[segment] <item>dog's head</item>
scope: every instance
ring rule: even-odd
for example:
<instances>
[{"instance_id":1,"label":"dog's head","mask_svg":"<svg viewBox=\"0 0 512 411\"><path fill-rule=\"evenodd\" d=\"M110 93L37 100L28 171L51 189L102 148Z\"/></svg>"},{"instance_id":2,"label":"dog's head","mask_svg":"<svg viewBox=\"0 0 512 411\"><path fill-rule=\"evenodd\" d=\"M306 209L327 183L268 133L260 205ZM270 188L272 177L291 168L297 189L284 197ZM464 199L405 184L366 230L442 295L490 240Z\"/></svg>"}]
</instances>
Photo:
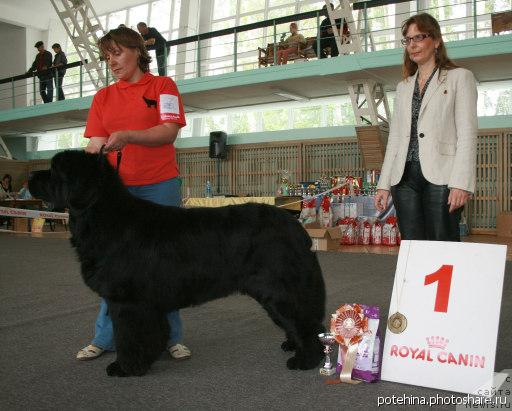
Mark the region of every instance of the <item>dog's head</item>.
<instances>
[{"instance_id":1,"label":"dog's head","mask_svg":"<svg viewBox=\"0 0 512 411\"><path fill-rule=\"evenodd\" d=\"M51 168L48 170L36 171L32 173L29 179L29 190L33 196L53 204L54 208L68 208L72 210L81 210L93 205L98 197L98 191L104 179L105 174L113 171L104 155L87 153L82 151L69 150L56 154L51 161Z\"/></svg>"}]
</instances>

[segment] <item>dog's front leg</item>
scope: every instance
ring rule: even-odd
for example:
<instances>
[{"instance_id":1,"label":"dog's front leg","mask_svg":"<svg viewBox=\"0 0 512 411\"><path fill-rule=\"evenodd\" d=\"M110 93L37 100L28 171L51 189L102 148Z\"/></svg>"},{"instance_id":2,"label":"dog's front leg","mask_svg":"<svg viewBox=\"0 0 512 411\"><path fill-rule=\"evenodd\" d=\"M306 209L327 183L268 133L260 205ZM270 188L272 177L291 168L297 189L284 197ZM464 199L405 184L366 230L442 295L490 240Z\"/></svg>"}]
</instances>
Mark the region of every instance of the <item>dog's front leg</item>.
<instances>
[{"instance_id":1,"label":"dog's front leg","mask_svg":"<svg viewBox=\"0 0 512 411\"><path fill-rule=\"evenodd\" d=\"M169 329L165 314L154 307L144 303L123 303L108 301L109 310L113 323L115 341L117 356L116 361L107 366L107 375L112 376L142 376L148 371L151 365L160 355L165 348Z\"/></svg>"}]
</instances>

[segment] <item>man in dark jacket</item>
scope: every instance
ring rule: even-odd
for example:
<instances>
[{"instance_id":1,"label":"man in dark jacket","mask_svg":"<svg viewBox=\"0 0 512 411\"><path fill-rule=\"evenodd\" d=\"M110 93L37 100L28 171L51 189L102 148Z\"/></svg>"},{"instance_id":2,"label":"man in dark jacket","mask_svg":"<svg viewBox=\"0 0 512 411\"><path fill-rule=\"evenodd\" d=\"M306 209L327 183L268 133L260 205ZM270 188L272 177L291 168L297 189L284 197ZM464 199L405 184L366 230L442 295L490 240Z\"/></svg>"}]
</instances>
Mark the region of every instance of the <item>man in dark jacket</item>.
<instances>
[{"instance_id":1,"label":"man in dark jacket","mask_svg":"<svg viewBox=\"0 0 512 411\"><path fill-rule=\"evenodd\" d=\"M169 53L170 48L166 45L166 41L164 37L153 27L148 27L146 23L140 21L137 25L137 29L144 39L144 43L148 51L149 50L155 50L156 58L157 60L158 72L160 76L166 76L167 68L167 61L166 57L170 54Z\"/></svg>"},{"instance_id":2,"label":"man in dark jacket","mask_svg":"<svg viewBox=\"0 0 512 411\"><path fill-rule=\"evenodd\" d=\"M55 54L52 67L56 68L54 70L55 86L58 92L58 100L63 100L65 99L62 87L63 82L63 78L66 72L66 68L65 67L68 63L67 58L64 52L63 52L59 43L52 44L52 48Z\"/></svg>"},{"instance_id":3,"label":"man in dark jacket","mask_svg":"<svg viewBox=\"0 0 512 411\"><path fill-rule=\"evenodd\" d=\"M318 57L321 59L328 57L324 50L326 47L330 47L330 51L331 57L335 57L339 55L338 47L337 46L335 36L333 32L333 28L331 24L327 10L327 6L325 5L321 8L326 18L321 22L319 30L320 44L320 54ZM345 20L343 23L343 35L349 35L348 25ZM335 19L335 24L338 31L340 30L342 19ZM317 45L317 40L313 45L313 49L316 53L318 52ZM334 5L330 2L331 10L334 10Z\"/></svg>"},{"instance_id":4,"label":"man in dark jacket","mask_svg":"<svg viewBox=\"0 0 512 411\"><path fill-rule=\"evenodd\" d=\"M40 91L41 97L44 103L50 103L53 99L53 77L52 70L49 70L52 64L52 56L50 52L45 50L44 44L42 41L38 41L34 47L37 48L38 52L32 65L27 72L27 74L33 74L34 71L39 79Z\"/></svg>"}]
</instances>

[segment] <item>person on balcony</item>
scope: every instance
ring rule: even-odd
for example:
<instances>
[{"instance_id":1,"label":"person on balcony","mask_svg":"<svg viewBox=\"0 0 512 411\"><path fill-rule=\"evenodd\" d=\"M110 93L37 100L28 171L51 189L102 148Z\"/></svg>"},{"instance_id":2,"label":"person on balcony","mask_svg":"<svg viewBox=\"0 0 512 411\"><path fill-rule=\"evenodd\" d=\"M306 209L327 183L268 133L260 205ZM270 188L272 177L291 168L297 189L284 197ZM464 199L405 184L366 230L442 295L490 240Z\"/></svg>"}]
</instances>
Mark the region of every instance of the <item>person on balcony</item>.
<instances>
[{"instance_id":1,"label":"person on balcony","mask_svg":"<svg viewBox=\"0 0 512 411\"><path fill-rule=\"evenodd\" d=\"M291 35L285 39L283 43L281 43L277 52L277 65L287 64L290 54L294 54L298 55L300 45L306 45L306 41L303 35L298 33L298 27L296 23L290 23L290 31Z\"/></svg>"},{"instance_id":2,"label":"person on balcony","mask_svg":"<svg viewBox=\"0 0 512 411\"><path fill-rule=\"evenodd\" d=\"M403 80L396 88L395 107L391 123L387 147L375 198L375 206L380 211L386 208L390 191L397 213L399 226L402 240L460 241L459 224L463 207L475 190L476 174L477 119L477 90L475 78L469 70L459 67L448 57L439 24L435 18L425 12L408 18L402 26L402 40L405 50L402 68Z\"/></svg>"},{"instance_id":3,"label":"person on balcony","mask_svg":"<svg viewBox=\"0 0 512 411\"><path fill-rule=\"evenodd\" d=\"M167 57L169 54L170 48L167 46L165 38L161 35L157 29L153 27L148 27L146 23L140 21L137 25L137 29L142 36L144 40L144 44L147 50L155 50L156 58L157 62L158 72L160 76L166 76L167 70Z\"/></svg>"},{"instance_id":4,"label":"person on balcony","mask_svg":"<svg viewBox=\"0 0 512 411\"><path fill-rule=\"evenodd\" d=\"M64 100L65 98L64 93L62 87L63 82L63 78L66 72L66 68L65 67L68 63L67 58L61 47L59 43L52 44L52 48L55 54L52 66L55 70L56 74L54 78L55 80L55 87L57 88L58 100Z\"/></svg>"},{"instance_id":5,"label":"person on balcony","mask_svg":"<svg viewBox=\"0 0 512 411\"><path fill-rule=\"evenodd\" d=\"M41 97L44 103L50 103L53 99L53 75L52 70L49 70L52 64L52 55L49 51L45 50L44 43L41 41L36 42L34 47L38 50L38 52L31 67L28 69L27 74L32 75L35 71L38 78L39 78L40 92Z\"/></svg>"},{"instance_id":6,"label":"person on balcony","mask_svg":"<svg viewBox=\"0 0 512 411\"><path fill-rule=\"evenodd\" d=\"M322 8L323 13L326 17L321 23L319 28L320 46L318 58L322 59L327 58L326 48L329 48L331 57L335 57L339 55L339 53L333 29L327 10L327 6L325 4ZM343 29L340 34L345 38L344 42L349 42L348 38L350 35L348 24L345 20L343 23ZM342 19L340 18L335 20L336 28L339 32L342 24ZM318 39L313 44L313 51L318 54ZM330 2L331 10L334 10L334 5Z\"/></svg>"}]
</instances>

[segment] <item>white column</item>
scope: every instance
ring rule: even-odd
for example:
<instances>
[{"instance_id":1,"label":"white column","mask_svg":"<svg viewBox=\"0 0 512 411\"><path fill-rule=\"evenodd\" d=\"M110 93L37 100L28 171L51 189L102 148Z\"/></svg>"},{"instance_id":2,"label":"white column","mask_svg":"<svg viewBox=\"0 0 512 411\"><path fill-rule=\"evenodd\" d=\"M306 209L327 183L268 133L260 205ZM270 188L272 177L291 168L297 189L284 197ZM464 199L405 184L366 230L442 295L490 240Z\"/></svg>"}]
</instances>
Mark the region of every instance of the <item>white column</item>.
<instances>
[{"instance_id":1,"label":"white column","mask_svg":"<svg viewBox=\"0 0 512 411\"><path fill-rule=\"evenodd\" d=\"M180 24L178 38L181 38L195 35L199 33L204 33L211 30L211 19L213 4L213 0L191 0L186 2L181 2L180 19ZM179 45L177 50L176 71L176 79L183 79L186 75L191 76L191 72L195 74L197 66L197 43L187 43L189 44ZM201 61L208 56L201 52ZM209 44L206 40L203 46Z\"/></svg>"}]
</instances>

